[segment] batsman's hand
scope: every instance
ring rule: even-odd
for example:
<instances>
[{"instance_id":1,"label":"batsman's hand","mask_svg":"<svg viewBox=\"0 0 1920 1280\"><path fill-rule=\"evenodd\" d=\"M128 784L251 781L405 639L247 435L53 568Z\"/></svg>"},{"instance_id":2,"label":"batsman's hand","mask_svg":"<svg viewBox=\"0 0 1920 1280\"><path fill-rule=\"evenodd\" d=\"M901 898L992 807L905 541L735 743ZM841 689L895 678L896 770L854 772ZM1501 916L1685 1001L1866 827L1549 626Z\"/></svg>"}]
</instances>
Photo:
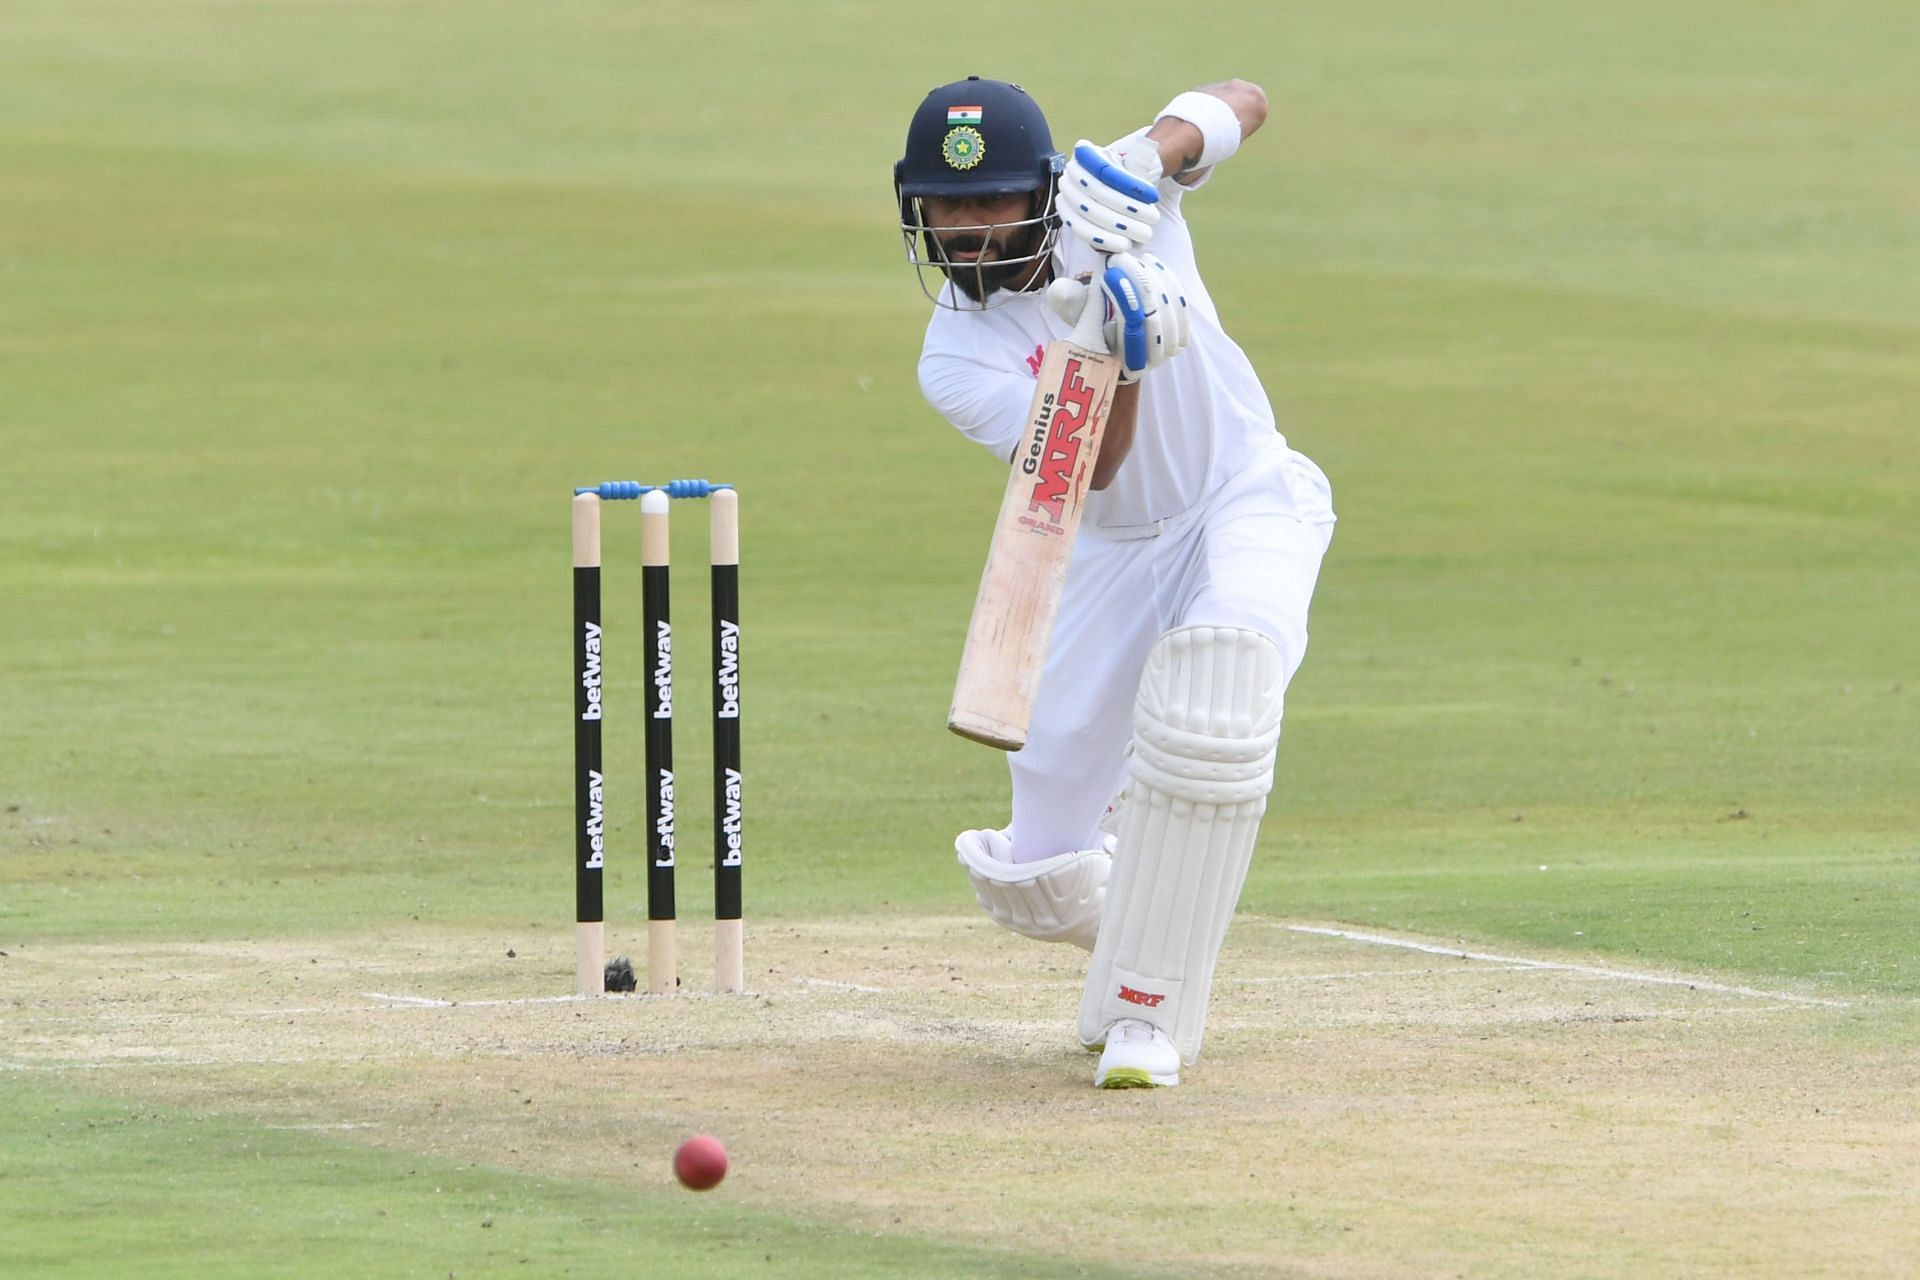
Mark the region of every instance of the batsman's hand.
<instances>
[{"instance_id":1,"label":"batsman's hand","mask_svg":"<svg viewBox=\"0 0 1920 1280\"><path fill-rule=\"evenodd\" d=\"M1184 287L1174 271L1154 255L1121 253L1110 256L1098 283L1105 299L1104 334L1108 351L1122 358L1121 383L1132 383L1185 348L1191 339L1190 317ZM1079 318L1093 283L1080 279L1055 280L1046 291L1047 305L1070 324Z\"/></svg>"},{"instance_id":2,"label":"batsman's hand","mask_svg":"<svg viewBox=\"0 0 1920 1280\"><path fill-rule=\"evenodd\" d=\"M1095 248L1108 253L1138 252L1148 244L1160 219L1158 184L1163 174L1158 147L1141 130L1105 148L1084 140L1078 142L1057 183L1056 209L1063 227Z\"/></svg>"}]
</instances>

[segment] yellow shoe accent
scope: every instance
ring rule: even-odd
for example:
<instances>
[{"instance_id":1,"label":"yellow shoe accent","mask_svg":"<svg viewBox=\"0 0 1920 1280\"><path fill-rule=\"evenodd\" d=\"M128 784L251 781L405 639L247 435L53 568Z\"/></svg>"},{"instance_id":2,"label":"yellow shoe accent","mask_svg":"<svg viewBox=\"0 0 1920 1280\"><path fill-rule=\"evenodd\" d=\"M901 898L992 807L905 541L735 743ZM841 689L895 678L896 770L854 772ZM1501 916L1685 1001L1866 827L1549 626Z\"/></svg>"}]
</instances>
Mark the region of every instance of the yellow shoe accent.
<instances>
[{"instance_id":1,"label":"yellow shoe accent","mask_svg":"<svg viewBox=\"0 0 1920 1280\"><path fill-rule=\"evenodd\" d=\"M1178 1085L1180 1062L1176 1051L1164 1032L1141 1020L1121 1018L1107 1029L1106 1043L1094 1081L1097 1088L1152 1088Z\"/></svg>"}]
</instances>

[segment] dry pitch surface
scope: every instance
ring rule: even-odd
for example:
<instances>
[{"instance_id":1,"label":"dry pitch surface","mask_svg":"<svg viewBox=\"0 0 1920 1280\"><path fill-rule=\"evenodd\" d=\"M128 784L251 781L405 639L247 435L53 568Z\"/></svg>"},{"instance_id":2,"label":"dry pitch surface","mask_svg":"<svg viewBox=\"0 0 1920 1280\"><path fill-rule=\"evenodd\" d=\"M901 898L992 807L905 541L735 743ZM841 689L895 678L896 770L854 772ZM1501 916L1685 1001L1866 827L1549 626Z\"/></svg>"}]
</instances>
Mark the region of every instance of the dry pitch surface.
<instances>
[{"instance_id":1,"label":"dry pitch surface","mask_svg":"<svg viewBox=\"0 0 1920 1280\"><path fill-rule=\"evenodd\" d=\"M1223 959L1205 1058L1179 1090L1102 1094L1090 1089L1092 1059L1071 1040L1081 953L1017 940L974 918L749 924L751 996L571 999L571 933L524 940L454 935L186 945L43 945L13 951L0 1017L0 1069L61 1074L87 1087L531 1172L664 1185L672 1144L696 1129L724 1136L735 1167L719 1196L825 1220L1193 1274L1376 1276L1903 1275L1920 1252L1920 1019L1912 1002L1833 997L1463 950L1423 939L1344 936L1303 923L1241 918ZM683 926L682 956L700 955L706 930Z\"/></svg>"}]
</instances>

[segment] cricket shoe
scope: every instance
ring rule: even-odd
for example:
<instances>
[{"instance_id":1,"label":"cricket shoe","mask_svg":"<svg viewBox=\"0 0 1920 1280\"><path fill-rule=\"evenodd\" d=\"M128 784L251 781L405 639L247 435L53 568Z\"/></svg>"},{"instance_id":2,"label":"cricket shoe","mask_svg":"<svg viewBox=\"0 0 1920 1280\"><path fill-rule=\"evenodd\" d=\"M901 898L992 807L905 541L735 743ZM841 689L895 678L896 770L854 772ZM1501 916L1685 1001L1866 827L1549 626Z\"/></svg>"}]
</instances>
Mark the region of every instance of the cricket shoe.
<instances>
[{"instance_id":1,"label":"cricket shoe","mask_svg":"<svg viewBox=\"0 0 1920 1280\"><path fill-rule=\"evenodd\" d=\"M1178 1052L1167 1035L1147 1022L1135 1019L1121 1019L1108 1028L1095 1079L1095 1087L1103 1089L1148 1088L1178 1085L1180 1061Z\"/></svg>"}]
</instances>

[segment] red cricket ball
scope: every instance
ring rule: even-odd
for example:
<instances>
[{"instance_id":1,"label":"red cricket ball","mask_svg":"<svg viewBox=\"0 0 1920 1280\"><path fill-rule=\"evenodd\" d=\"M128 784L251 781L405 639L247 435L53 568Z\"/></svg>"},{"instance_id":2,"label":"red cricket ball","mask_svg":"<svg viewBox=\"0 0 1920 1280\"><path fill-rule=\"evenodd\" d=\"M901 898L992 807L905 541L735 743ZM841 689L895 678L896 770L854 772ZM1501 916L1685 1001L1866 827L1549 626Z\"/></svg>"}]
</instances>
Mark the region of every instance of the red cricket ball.
<instances>
[{"instance_id":1,"label":"red cricket ball","mask_svg":"<svg viewBox=\"0 0 1920 1280\"><path fill-rule=\"evenodd\" d=\"M717 1138L707 1135L695 1135L679 1145L673 1157L673 1167L676 1176L684 1186L697 1191L709 1190L718 1185L726 1175L729 1162L725 1147Z\"/></svg>"}]
</instances>

